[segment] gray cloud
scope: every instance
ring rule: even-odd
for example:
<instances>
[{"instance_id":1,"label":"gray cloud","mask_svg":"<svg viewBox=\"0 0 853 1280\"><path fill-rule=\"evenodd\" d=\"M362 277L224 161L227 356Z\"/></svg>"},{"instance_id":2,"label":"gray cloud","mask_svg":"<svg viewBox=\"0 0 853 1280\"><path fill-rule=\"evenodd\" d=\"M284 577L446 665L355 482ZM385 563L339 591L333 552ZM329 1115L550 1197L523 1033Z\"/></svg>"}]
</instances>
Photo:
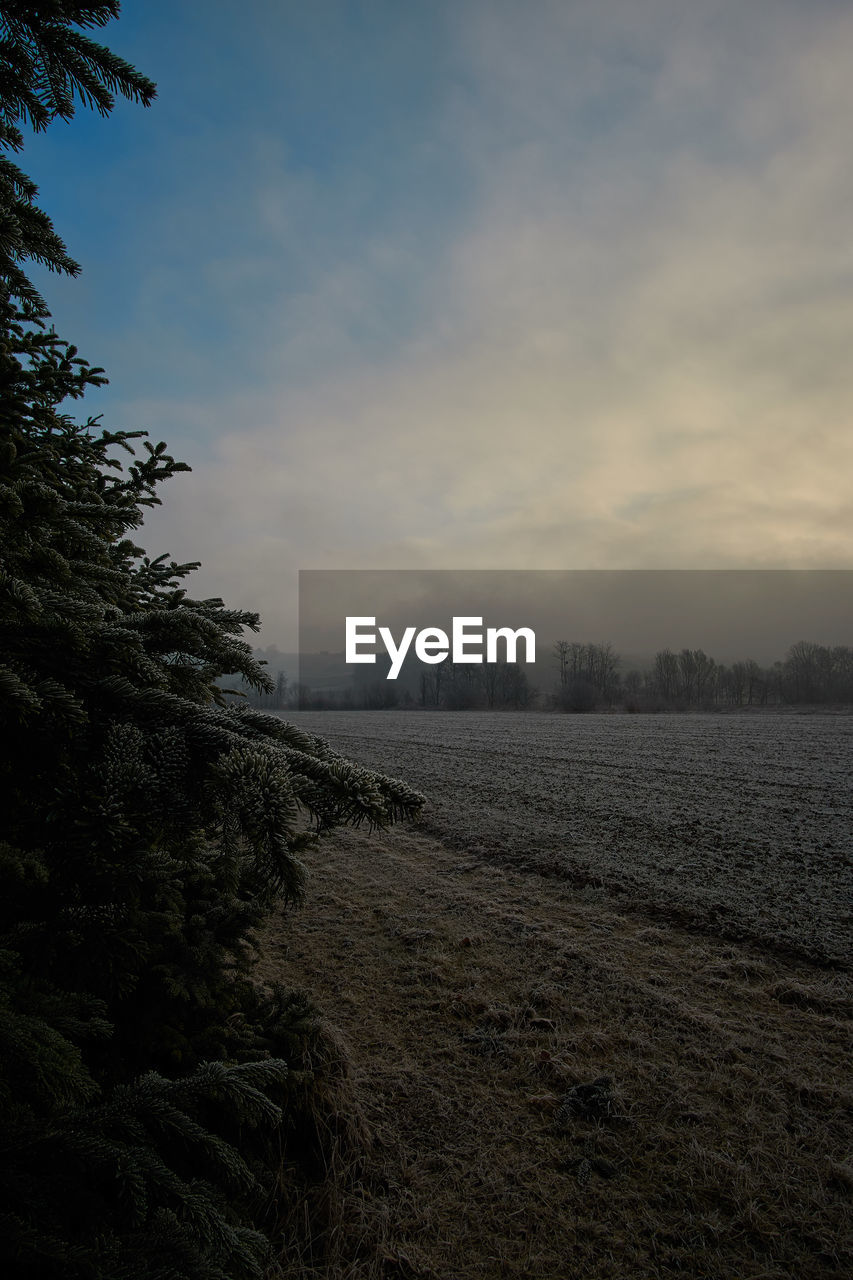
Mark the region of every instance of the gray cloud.
<instances>
[{"instance_id":1,"label":"gray cloud","mask_svg":"<svg viewBox=\"0 0 853 1280\"><path fill-rule=\"evenodd\" d=\"M455 66L435 128L435 145L457 148L466 161L477 198L428 258L418 258L416 222L361 242L359 259L315 262L309 287L271 307L273 338L265 338L268 376L255 390L203 406L217 443L192 478L175 480L167 506L148 523L155 540L182 557L204 556L203 588L262 611L269 641L292 637L293 585L299 567L850 567L851 378L848 348L853 325L853 171L847 130L853 107L853 14L838 4L650 4L465 4L458 7ZM358 325L378 324L381 296L399 270L421 319L403 343L364 345ZM279 203L270 179L261 195L268 215L288 234L287 189ZM287 377L303 358L312 375Z\"/></svg>"}]
</instances>

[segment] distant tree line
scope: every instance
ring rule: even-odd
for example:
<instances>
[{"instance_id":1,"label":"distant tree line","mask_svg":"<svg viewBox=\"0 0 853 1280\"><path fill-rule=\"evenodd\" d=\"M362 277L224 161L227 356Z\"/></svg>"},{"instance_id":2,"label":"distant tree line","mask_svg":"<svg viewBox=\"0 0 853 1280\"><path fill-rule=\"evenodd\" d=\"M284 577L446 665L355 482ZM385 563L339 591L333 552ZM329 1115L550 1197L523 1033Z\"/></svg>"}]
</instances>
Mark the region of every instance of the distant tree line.
<instances>
[{"instance_id":1,"label":"distant tree line","mask_svg":"<svg viewBox=\"0 0 853 1280\"><path fill-rule=\"evenodd\" d=\"M590 711L622 706L627 712L719 710L729 708L853 703L853 649L845 646L827 647L806 640L795 643L784 659L764 668L752 658L726 665L707 655L702 649L658 650L649 669L620 672L621 660L610 644L582 644L559 641L553 648L560 681L548 704L557 710Z\"/></svg>"},{"instance_id":2,"label":"distant tree line","mask_svg":"<svg viewBox=\"0 0 853 1280\"><path fill-rule=\"evenodd\" d=\"M728 665L718 664L701 650L684 649L676 655L668 648L656 654L653 669L645 673L629 672L624 680L628 710L659 709L694 710L791 705L823 705L853 702L853 649L845 646L828 647L807 641L799 641L789 649L785 659L764 668L751 658Z\"/></svg>"},{"instance_id":3,"label":"distant tree line","mask_svg":"<svg viewBox=\"0 0 853 1280\"><path fill-rule=\"evenodd\" d=\"M340 689L318 689L301 682L290 683L284 671L277 671L273 692L263 692L243 684L235 685L253 707L268 710L302 709L309 710L384 710L397 708L462 710L485 709L529 710L537 704L538 691L530 685L524 666L502 662L477 666L447 662L430 667L409 668L404 679L392 681L382 677L368 681L359 681Z\"/></svg>"},{"instance_id":4,"label":"distant tree line","mask_svg":"<svg viewBox=\"0 0 853 1280\"><path fill-rule=\"evenodd\" d=\"M791 646L784 660L765 668L751 658L725 665L699 649L659 650L649 668L621 671L623 661L610 642L596 643L560 640L553 645L550 675L557 675L551 690L543 692L532 684L523 664L500 663L472 665L447 662L433 666L411 665L400 680L391 681L381 677L337 689L315 688L299 682L290 683L284 671L277 671L272 691L240 686L250 705L266 710L379 710L396 709L493 710L548 710L577 713L620 709L630 713L664 711L714 711L734 708L797 705L853 704L853 647L830 647L803 640Z\"/></svg>"}]
</instances>

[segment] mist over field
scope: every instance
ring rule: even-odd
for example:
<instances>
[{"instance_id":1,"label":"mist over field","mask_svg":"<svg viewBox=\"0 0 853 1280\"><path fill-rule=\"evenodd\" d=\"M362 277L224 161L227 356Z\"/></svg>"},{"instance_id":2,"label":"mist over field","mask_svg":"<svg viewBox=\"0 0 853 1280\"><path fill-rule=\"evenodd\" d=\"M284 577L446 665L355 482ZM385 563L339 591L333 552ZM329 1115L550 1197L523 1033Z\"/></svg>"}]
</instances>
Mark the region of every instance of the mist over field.
<instances>
[{"instance_id":1,"label":"mist over field","mask_svg":"<svg viewBox=\"0 0 853 1280\"><path fill-rule=\"evenodd\" d=\"M658 649L702 648L722 662L750 658L766 664L779 659L797 640L810 639L829 646L853 643L853 570L338 570L303 570L299 576L299 650L302 655L343 651L345 617L369 615L399 634L408 626L448 625L453 616L481 616L485 625L534 628L538 641L538 658L547 662L553 643L562 639L612 643L619 652L650 660Z\"/></svg>"}]
</instances>

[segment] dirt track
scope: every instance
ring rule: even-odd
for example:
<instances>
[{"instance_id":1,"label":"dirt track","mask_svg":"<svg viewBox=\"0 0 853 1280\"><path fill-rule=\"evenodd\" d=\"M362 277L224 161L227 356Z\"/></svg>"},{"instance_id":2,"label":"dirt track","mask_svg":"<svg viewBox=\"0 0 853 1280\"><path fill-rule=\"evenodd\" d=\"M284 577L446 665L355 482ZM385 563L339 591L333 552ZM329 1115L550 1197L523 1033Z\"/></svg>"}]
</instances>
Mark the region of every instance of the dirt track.
<instances>
[{"instance_id":1,"label":"dirt track","mask_svg":"<svg viewBox=\"0 0 853 1280\"><path fill-rule=\"evenodd\" d=\"M264 939L262 975L308 990L348 1044L357 1096L374 1139L364 1165L352 1182L320 1276L469 1278L700 1277L704 1280L828 1280L853 1274L850 1232L851 1132L849 1084L851 989L845 976L618 913L591 890L580 893L534 874L503 869L456 853L416 830L401 828L382 835L343 831L314 850L305 907L274 922Z\"/></svg>"}]
</instances>

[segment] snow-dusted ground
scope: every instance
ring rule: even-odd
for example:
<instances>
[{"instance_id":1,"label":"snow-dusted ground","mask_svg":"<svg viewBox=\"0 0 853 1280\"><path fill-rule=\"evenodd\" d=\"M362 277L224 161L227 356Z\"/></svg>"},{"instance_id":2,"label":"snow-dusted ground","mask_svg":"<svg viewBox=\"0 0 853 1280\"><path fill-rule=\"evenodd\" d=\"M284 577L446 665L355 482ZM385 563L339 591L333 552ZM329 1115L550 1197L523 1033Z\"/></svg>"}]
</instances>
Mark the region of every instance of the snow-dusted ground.
<instances>
[{"instance_id":1,"label":"snow-dusted ground","mask_svg":"<svg viewBox=\"0 0 853 1280\"><path fill-rule=\"evenodd\" d=\"M288 717L357 762L407 780L428 796L427 827L463 851L564 877L584 892L606 891L679 921L700 923L729 934L790 947L817 960L850 963L853 915L853 716L595 716L392 712L287 712Z\"/></svg>"}]
</instances>

